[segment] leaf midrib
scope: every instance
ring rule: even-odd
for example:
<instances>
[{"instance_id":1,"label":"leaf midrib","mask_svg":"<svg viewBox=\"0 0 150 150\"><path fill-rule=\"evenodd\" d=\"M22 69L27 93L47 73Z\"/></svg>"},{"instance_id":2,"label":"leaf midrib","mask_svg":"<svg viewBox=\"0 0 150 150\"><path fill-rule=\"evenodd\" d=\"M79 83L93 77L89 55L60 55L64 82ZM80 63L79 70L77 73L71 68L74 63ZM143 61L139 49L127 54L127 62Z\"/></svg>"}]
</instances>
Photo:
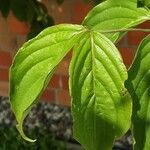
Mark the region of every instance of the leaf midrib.
<instances>
[{"instance_id":1,"label":"leaf midrib","mask_svg":"<svg viewBox=\"0 0 150 150\"><path fill-rule=\"evenodd\" d=\"M96 96L95 89L95 83L97 79L95 79L95 73L94 72L96 63L95 65L95 63L96 55L95 57L94 46L94 41L93 34L95 33L90 32L91 37L90 35L91 47L91 53L92 57L91 55L92 59L92 72L93 86L93 91L95 99L96 100ZM102 83L101 83L104 88L110 96L111 100L112 99L114 106L115 108L116 106L114 99L111 95L111 94L105 87ZM118 113L117 109L115 109L116 117L116 122L118 122ZM96 126L96 118L95 117L97 116L94 116L94 129L96 129L95 124ZM95 112L96 110L96 102L95 100L94 109ZM120 94L118 90L117 90L119 95L120 97ZM114 82L112 78L111 77L112 81L113 82ZM115 83L114 85L116 86ZM118 89L117 86L116 88ZM96 134L96 131L95 132ZM96 137L95 138L96 140Z\"/></svg>"},{"instance_id":2,"label":"leaf midrib","mask_svg":"<svg viewBox=\"0 0 150 150\"><path fill-rule=\"evenodd\" d=\"M109 7L107 7L107 9L105 9L101 11L102 10L98 11L95 11L95 13L93 13L93 15L89 16L88 15L88 20L87 22L85 18L85 21L87 25L88 23L89 22L96 17L99 15L101 15L101 13L105 13L103 12L108 11L108 9L110 10L116 8L116 9L121 7L118 5L117 6ZM122 9L125 9L123 8L130 10L131 11L135 11L133 12L138 14L137 11L137 10L134 9L134 10L128 7L123 6ZM145 15L145 13L143 13L144 17ZM83 21L83 26L85 24ZM92 16L94 15L94 18ZM142 13L142 11L140 12ZM128 16L127 18L129 18ZM103 19L102 21L104 21ZM135 4L135 3L134 2L134 4ZM137 18L137 17L136 16L136 18ZM135 19L135 18L134 17L134 19ZM108 19L107 18L107 20L108 20Z\"/></svg>"},{"instance_id":3,"label":"leaf midrib","mask_svg":"<svg viewBox=\"0 0 150 150\"><path fill-rule=\"evenodd\" d=\"M93 34L95 33L90 32L90 36L91 46L91 50L92 64L92 72L91 70L92 74L92 78L93 82L92 80L93 86L92 84L93 88L93 91L94 101L95 99L94 104L94 112L96 112L96 100L95 85L96 80L95 77L95 71L94 73L95 69L95 64L96 66L95 61L96 56L95 58L94 45L94 41ZM94 118L93 124L94 130L94 134L95 132L96 133L96 115L94 115L93 119ZM103 84L102 85L107 92L110 96L111 97L114 104L114 107L116 107L116 106L115 102L111 96L111 95L108 90L107 90ZM117 109L115 109L116 117L116 122L118 122L118 113ZM97 139L95 134L94 139L95 141Z\"/></svg>"},{"instance_id":4,"label":"leaf midrib","mask_svg":"<svg viewBox=\"0 0 150 150\"><path fill-rule=\"evenodd\" d=\"M94 112L96 112L96 103L95 105L96 101L95 103L96 98L95 89L95 83L94 70L95 60L94 62L95 57L94 52L94 44L93 35L94 33L90 31L90 38L91 50L92 64L92 68L91 66L92 70L91 69L92 77L92 81L93 85L91 86L93 86L93 90L94 104ZM94 118L93 121L93 125L94 129L93 133L96 133L96 116L95 114L93 117ZM96 134L94 136L94 141L96 141Z\"/></svg>"}]
</instances>

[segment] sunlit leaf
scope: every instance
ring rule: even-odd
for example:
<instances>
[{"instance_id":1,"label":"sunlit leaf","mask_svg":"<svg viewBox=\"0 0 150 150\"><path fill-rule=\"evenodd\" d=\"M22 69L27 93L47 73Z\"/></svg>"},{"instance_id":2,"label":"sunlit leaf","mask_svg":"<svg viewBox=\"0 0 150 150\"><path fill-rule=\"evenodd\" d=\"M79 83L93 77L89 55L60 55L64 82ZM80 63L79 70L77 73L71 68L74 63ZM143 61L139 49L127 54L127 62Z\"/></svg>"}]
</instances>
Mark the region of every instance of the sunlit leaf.
<instances>
[{"instance_id":1,"label":"sunlit leaf","mask_svg":"<svg viewBox=\"0 0 150 150\"><path fill-rule=\"evenodd\" d=\"M150 102L150 36L149 36L145 38L138 49L138 51L136 57L132 66L129 71L129 78L127 82L127 86L132 96L133 102L133 114L132 118L133 122L133 133L135 140L135 150L149 150L150 148Z\"/></svg>"},{"instance_id":2,"label":"sunlit leaf","mask_svg":"<svg viewBox=\"0 0 150 150\"><path fill-rule=\"evenodd\" d=\"M83 20L83 25L84 25L91 29L95 30L104 31L102 30L124 29L133 27L145 21L150 19L150 11L144 8L137 8L137 0L108 0L98 5L91 10L85 18L84 22ZM114 33L109 33L105 34L110 40L114 42L120 38L123 34L123 32L112 32Z\"/></svg>"},{"instance_id":3,"label":"sunlit leaf","mask_svg":"<svg viewBox=\"0 0 150 150\"><path fill-rule=\"evenodd\" d=\"M17 54L15 58L12 66L10 72L10 99L12 107L18 123L17 127L20 133L27 141L33 141L26 137L23 132L22 125L24 119L32 106L37 100L41 93L43 91L51 77L55 69L58 64L63 58L67 53L75 44L80 38L82 34L83 27L75 25L69 25L60 25L52 27L46 29L33 39L24 44Z\"/></svg>"},{"instance_id":4,"label":"sunlit leaf","mask_svg":"<svg viewBox=\"0 0 150 150\"><path fill-rule=\"evenodd\" d=\"M77 46L74 48L74 52L70 68L70 91L72 99L73 128L74 137L83 145L86 150L110 150L112 147L115 138L117 138L124 134L130 127L131 107L131 100L129 95L125 87L124 88L124 83L127 78L127 71L122 61L122 59L118 51L114 45L103 35L97 32L91 32L87 33Z\"/></svg>"}]
</instances>

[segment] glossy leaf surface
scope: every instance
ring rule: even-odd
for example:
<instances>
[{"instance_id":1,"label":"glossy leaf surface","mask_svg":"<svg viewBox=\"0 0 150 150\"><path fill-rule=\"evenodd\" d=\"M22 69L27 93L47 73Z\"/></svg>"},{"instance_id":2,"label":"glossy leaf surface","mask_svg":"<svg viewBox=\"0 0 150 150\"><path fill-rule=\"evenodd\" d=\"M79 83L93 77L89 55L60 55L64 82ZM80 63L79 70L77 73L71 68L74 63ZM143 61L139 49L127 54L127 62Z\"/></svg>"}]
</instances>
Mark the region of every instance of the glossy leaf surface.
<instances>
[{"instance_id":1,"label":"glossy leaf surface","mask_svg":"<svg viewBox=\"0 0 150 150\"><path fill-rule=\"evenodd\" d=\"M131 109L131 100L129 95L125 87L124 88L124 83L127 78L127 71L122 61L122 59L118 51L111 41L98 32L91 32L93 31L87 33L77 46L74 49L74 53L71 64L70 69L70 93L72 97L72 105L73 125L73 129L74 137L83 145L86 150L108 150L112 149L114 139L119 137L125 133L129 129L130 125Z\"/></svg>"},{"instance_id":2,"label":"glossy leaf surface","mask_svg":"<svg viewBox=\"0 0 150 150\"><path fill-rule=\"evenodd\" d=\"M36 100L44 89L53 74L55 69L58 64L79 39L82 34L83 26L71 25L64 24L66 25L60 25L52 27L46 29L33 39L24 44L17 54L15 58L12 66L10 72L10 99L12 107L18 123L17 127L22 136L28 141L32 141L24 135L22 128L22 124L25 117Z\"/></svg>"},{"instance_id":3,"label":"glossy leaf surface","mask_svg":"<svg viewBox=\"0 0 150 150\"><path fill-rule=\"evenodd\" d=\"M130 28L135 26L145 21L146 20L150 19L150 12L148 9L142 8L137 8L137 0L108 0L98 5L91 10L88 14L83 22L83 26L84 25L91 29L95 30L104 31L113 30ZM105 33L105 34L110 40L114 42L120 38L123 34L123 32L115 32L111 33Z\"/></svg>"},{"instance_id":4,"label":"glossy leaf surface","mask_svg":"<svg viewBox=\"0 0 150 150\"><path fill-rule=\"evenodd\" d=\"M135 140L135 150L149 150L150 148L150 102L150 36L149 36L144 39L139 48L134 62L132 66L129 71L129 78L127 84L127 86L132 96L133 102L133 114L132 118L133 122L133 132Z\"/></svg>"}]
</instances>

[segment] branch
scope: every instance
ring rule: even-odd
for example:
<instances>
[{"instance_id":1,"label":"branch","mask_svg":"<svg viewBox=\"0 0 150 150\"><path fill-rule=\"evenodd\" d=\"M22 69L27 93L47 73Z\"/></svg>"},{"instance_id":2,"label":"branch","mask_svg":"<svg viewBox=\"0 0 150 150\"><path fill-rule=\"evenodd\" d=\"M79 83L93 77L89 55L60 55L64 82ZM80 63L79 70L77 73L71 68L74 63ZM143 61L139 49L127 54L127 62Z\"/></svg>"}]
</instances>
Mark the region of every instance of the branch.
<instances>
[{"instance_id":1,"label":"branch","mask_svg":"<svg viewBox=\"0 0 150 150\"><path fill-rule=\"evenodd\" d=\"M108 33L121 32L126 32L130 31L141 32L150 32L150 29L134 28L131 28L127 29L114 29L110 30L112 29L108 30L95 30L101 33Z\"/></svg>"}]
</instances>

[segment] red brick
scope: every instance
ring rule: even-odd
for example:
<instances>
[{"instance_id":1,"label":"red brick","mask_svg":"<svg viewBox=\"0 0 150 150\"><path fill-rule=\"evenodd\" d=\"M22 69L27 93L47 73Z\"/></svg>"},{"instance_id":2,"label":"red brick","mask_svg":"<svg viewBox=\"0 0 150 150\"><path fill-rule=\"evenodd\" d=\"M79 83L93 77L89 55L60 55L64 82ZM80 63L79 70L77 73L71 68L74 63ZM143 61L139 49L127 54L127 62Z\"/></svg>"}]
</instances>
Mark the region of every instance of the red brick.
<instances>
[{"instance_id":1,"label":"red brick","mask_svg":"<svg viewBox=\"0 0 150 150\"><path fill-rule=\"evenodd\" d=\"M142 40L148 33L143 32L131 31L129 32L128 33L128 43L130 46L135 45L139 45L139 44Z\"/></svg>"},{"instance_id":2,"label":"red brick","mask_svg":"<svg viewBox=\"0 0 150 150\"><path fill-rule=\"evenodd\" d=\"M117 46L125 46L126 42L126 36L124 36L124 37L120 39L117 43Z\"/></svg>"},{"instance_id":3,"label":"red brick","mask_svg":"<svg viewBox=\"0 0 150 150\"><path fill-rule=\"evenodd\" d=\"M68 54L65 56L64 60L66 60L70 61L72 57L72 50L70 50Z\"/></svg>"},{"instance_id":4,"label":"red brick","mask_svg":"<svg viewBox=\"0 0 150 150\"><path fill-rule=\"evenodd\" d=\"M61 75L68 75L69 65L70 62L67 60L63 60L58 66L57 71L56 69L56 74Z\"/></svg>"},{"instance_id":5,"label":"red brick","mask_svg":"<svg viewBox=\"0 0 150 150\"><path fill-rule=\"evenodd\" d=\"M139 45L140 41L141 42L143 38L149 34L150 34L150 32L146 32L142 31L144 32L140 31L141 32L137 31L139 32L135 31L131 31L129 32L128 33L128 44L131 45ZM139 25L138 26L137 28L149 29L150 27L150 21L147 21Z\"/></svg>"},{"instance_id":6,"label":"red brick","mask_svg":"<svg viewBox=\"0 0 150 150\"><path fill-rule=\"evenodd\" d=\"M7 82L0 81L0 96L4 96L8 97L9 95L9 89L8 91L9 87L9 83Z\"/></svg>"},{"instance_id":7,"label":"red brick","mask_svg":"<svg viewBox=\"0 0 150 150\"><path fill-rule=\"evenodd\" d=\"M72 5L73 1L71 0L64 0L64 1L61 5L57 5L59 4L55 1L57 0L42 0L42 1L46 6L48 9L50 13L53 17L54 19L55 17L55 24L65 23L63 22L67 23L71 22L72 16L72 9L73 3Z\"/></svg>"},{"instance_id":8,"label":"red brick","mask_svg":"<svg viewBox=\"0 0 150 150\"><path fill-rule=\"evenodd\" d=\"M73 14L74 18L74 22L77 23L81 23L84 18L92 7L93 7L90 3L86 3L80 0L76 0L75 2L73 12L74 10L74 16Z\"/></svg>"},{"instance_id":9,"label":"red brick","mask_svg":"<svg viewBox=\"0 0 150 150\"><path fill-rule=\"evenodd\" d=\"M129 67L131 64L133 60L134 56L134 50L130 48L120 48L119 50L122 56L124 62L127 67Z\"/></svg>"},{"instance_id":10,"label":"red brick","mask_svg":"<svg viewBox=\"0 0 150 150\"><path fill-rule=\"evenodd\" d=\"M29 24L28 26L27 22L23 21L19 21L12 13L10 13L7 18L7 21L9 29L11 32L16 33L22 35L24 35L28 33L29 31Z\"/></svg>"},{"instance_id":11,"label":"red brick","mask_svg":"<svg viewBox=\"0 0 150 150\"><path fill-rule=\"evenodd\" d=\"M10 66L12 62L12 58L10 53L5 51L0 51L0 66L3 66L10 67Z\"/></svg>"},{"instance_id":12,"label":"red brick","mask_svg":"<svg viewBox=\"0 0 150 150\"><path fill-rule=\"evenodd\" d=\"M17 50L17 44L15 35L9 32L3 31L2 35L1 33L0 36L0 44L1 50L6 51L11 51L11 52L15 50L16 48Z\"/></svg>"},{"instance_id":13,"label":"red brick","mask_svg":"<svg viewBox=\"0 0 150 150\"><path fill-rule=\"evenodd\" d=\"M61 90L58 92L58 96L59 104L62 105L66 106L70 106L71 100L69 93L69 91L67 90Z\"/></svg>"},{"instance_id":14,"label":"red brick","mask_svg":"<svg viewBox=\"0 0 150 150\"><path fill-rule=\"evenodd\" d=\"M63 89L67 89L68 91L69 87L69 82L68 84L69 80L69 77L67 76L62 76L62 87Z\"/></svg>"},{"instance_id":15,"label":"red brick","mask_svg":"<svg viewBox=\"0 0 150 150\"><path fill-rule=\"evenodd\" d=\"M140 28L148 28L149 30L150 26L150 21L147 21L143 23L138 26Z\"/></svg>"},{"instance_id":16,"label":"red brick","mask_svg":"<svg viewBox=\"0 0 150 150\"><path fill-rule=\"evenodd\" d=\"M53 75L53 76L49 84L48 83L48 87L53 88L60 88L61 86L61 79L59 75Z\"/></svg>"},{"instance_id":17,"label":"red brick","mask_svg":"<svg viewBox=\"0 0 150 150\"><path fill-rule=\"evenodd\" d=\"M3 33L6 29L7 28L6 24L6 20L2 15L0 12L0 33Z\"/></svg>"},{"instance_id":18,"label":"red brick","mask_svg":"<svg viewBox=\"0 0 150 150\"><path fill-rule=\"evenodd\" d=\"M26 37L27 39L26 35L18 35L16 38L16 42L18 47L20 48L26 41L27 40ZM17 49L18 49L18 48L17 47Z\"/></svg>"},{"instance_id":19,"label":"red brick","mask_svg":"<svg viewBox=\"0 0 150 150\"><path fill-rule=\"evenodd\" d=\"M42 95L41 98L41 100L49 102L54 102L55 100L55 92L56 91L52 90L45 89L45 90Z\"/></svg>"},{"instance_id":20,"label":"red brick","mask_svg":"<svg viewBox=\"0 0 150 150\"><path fill-rule=\"evenodd\" d=\"M0 68L0 81L8 81L9 79L9 70L8 69L4 69Z\"/></svg>"},{"instance_id":21,"label":"red brick","mask_svg":"<svg viewBox=\"0 0 150 150\"><path fill-rule=\"evenodd\" d=\"M3 30L3 23L1 18L0 19L0 34ZM2 17L1 15L0 18L1 17Z\"/></svg>"}]
</instances>

